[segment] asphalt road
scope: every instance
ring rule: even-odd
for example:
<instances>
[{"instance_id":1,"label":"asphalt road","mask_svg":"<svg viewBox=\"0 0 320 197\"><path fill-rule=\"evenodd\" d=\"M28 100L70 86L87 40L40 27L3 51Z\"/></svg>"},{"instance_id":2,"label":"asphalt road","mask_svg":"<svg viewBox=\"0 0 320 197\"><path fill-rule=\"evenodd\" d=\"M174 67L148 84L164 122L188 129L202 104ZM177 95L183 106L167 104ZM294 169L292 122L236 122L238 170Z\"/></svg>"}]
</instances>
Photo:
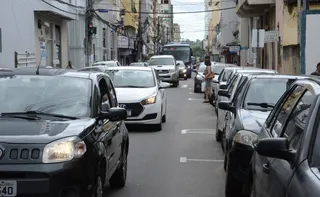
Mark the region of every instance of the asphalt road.
<instances>
[{"instance_id":1,"label":"asphalt road","mask_svg":"<svg viewBox=\"0 0 320 197\"><path fill-rule=\"evenodd\" d=\"M167 121L163 126L162 132L147 131L144 127L130 132L130 146L128 160L128 171L127 184L123 189L117 190L108 189L106 192L108 197L224 197L225 174L223 167L223 157L220 145L216 142L214 137L216 117L213 107L209 104L202 103L203 99L203 94L193 94L193 78L186 81L180 81L180 86L177 88L171 88L167 89L168 102Z\"/></svg>"}]
</instances>

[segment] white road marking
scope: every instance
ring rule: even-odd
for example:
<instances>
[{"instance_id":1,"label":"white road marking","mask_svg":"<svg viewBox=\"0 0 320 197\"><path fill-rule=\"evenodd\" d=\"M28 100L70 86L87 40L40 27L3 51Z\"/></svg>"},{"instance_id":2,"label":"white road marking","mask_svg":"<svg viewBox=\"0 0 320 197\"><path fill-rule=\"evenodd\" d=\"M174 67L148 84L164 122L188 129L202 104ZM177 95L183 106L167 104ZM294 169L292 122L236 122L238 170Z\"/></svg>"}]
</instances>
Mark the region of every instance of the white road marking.
<instances>
[{"instance_id":1,"label":"white road marking","mask_svg":"<svg viewBox=\"0 0 320 197\"><path fill-rule=\"evenodd\" d=\"M215 134L216 130L215 132L215 129L183 129L185 130L181 130L181 134Z\"/></svg>"},{"instance_id":2,"label":"white road marking","mask_svg":"<svg viewBox=\"0 0 320 197\"><path fill-rule=\"evenodd\" d=\"M196 100L198 101L201 100L203 101L205 99L195 98L188 98L189 101Z\"/></svg>"},{"instance_id":3,"label":"white road marking","mask_svg":"<svg viewBox=\"0 0 320 197\"><path fill-rule=\"evenodd\" d=\"M224 162L224 160L219 160L205 159L190 159L186 157L180 157L180 163L187 163L187 161L193 161L208 162Z\"/></svg>"},{"instance_id":4,"label":"white road marking","mask_svg":"<svg viewBox=\"0 0 320 197\"><path fill-rule=\"evenodd\" d=\"M189 92L189 94L194 94L194 92Z\"/></svg>"},{"instance_id":5,"label":"white road marking","mask_svg":"<svg viewBox=\"0 0 320 197\"><path fill-rule=\"evenodd\" d=\"M189 86L187 85L182 85L181 88L187 88Z\"/></svg>"}]
</instances>

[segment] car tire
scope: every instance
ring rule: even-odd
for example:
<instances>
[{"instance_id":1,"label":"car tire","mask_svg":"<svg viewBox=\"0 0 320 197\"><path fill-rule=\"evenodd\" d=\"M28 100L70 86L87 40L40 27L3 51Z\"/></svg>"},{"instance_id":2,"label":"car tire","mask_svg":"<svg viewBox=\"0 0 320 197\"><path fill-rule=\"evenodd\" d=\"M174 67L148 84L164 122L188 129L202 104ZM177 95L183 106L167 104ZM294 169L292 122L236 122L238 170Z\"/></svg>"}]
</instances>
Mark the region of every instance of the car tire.
<instances>
[{"instance_id":1,"label":"car tire","mask_svg":"<svg viewBox=\"0 0 320 197\"><path fill-rule=\"evenodd\" d=\"M173 86L176 87L180 86L179 85L179 78L178 81L174 82L173 81Z\"/></svg>"},{"instance_id":2,"label":"car tire","mask_svg":"<svg viewBox=\"0 0 320 197\"><path fill-rule=\"evenodd\" d=\"M166 114L162 116L162 123L165 123L166 121Z\"/></svg>"},{"instance_id":3,"label":"car tire","mask_svg":"<svg viewBox=\"0 0 320 197\"><path fill-rule=\"evenodd\" d=\"M242 190L243 184L242 182L237 180L230 172L229 174L230 170L229 172L230 167L230 163L228 162L229 158L227 160L227 172L226 179L225 192L225 196L228 197L241 196L242 194Z\"/></svg>"},{"instance_id":4,"label":"car tire","mask_svg":"<svg viewBox=\"0 0 320 197\"><path fill-rule=\"evenodd\" d=\"M219 130L218 125L218 119L216 122L216 132L215 137L217 142L221 142L222 134L223 133Z\"/></svg>"},{"instance_id":5,"label":"car tire","mask_svg":"<svg viewBox=\"0 0 320 197\"><path fill-rule=\"evenodd\" d=\"M185 77L184 76L184 80L187 80L189 78Z\"/></svg>"},{"instance_id":6,"label":"car tire","mask_svg":"<svg viewBox=\"0 0 320 197\"><path fill-rule=\"evenodd\" d=\"M112 176L109 181L111 187L114 188L120 188L124 187L126 183L127 173L127 152L125 148L125 146L123 146L122 151L121 161L120 164L117 169Z\"/></svg>"},{"instance_id":7,"label":"car tire","mask_svg":"<svg viewBox=\"0 0 320 197\"><path fill-rule=\"evenodd\" d=\"M91 190L91 195L89 196L96 197L102 197L104 196L103 192L104 194L104 188L102 180L100 175L98 175L96 179L95 183Z\"/></svg>"}]
</instances>

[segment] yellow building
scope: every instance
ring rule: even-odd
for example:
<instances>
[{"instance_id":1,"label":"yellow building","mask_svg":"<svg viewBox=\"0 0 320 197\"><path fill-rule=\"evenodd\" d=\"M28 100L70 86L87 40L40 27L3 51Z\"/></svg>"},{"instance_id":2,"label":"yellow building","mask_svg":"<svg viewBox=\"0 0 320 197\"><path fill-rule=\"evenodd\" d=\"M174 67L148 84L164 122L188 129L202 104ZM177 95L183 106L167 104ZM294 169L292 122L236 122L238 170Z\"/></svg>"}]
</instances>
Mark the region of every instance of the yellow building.
<instances>
[{"instance_id":1,"label":"yellow building","mask_svg":"<svg viewBox=\"0 0 320 197\"><path fill-rule=\"evenodd\" d=\"M219 24L220 18L220 11L213 11L215 12L210 12L209 19L208 36L208 43L209 51L213 53L213 55L218 54L216 50L214 50L215 48L215 43L213 43L215 36L216 38L217 32L214 30L216 30L216 26ZM209 1L209 10L219 10L219 6L221 2L222 1L211 1L213 0Z\"/></svg>"},{"instance_id":2,"label":"yellow building","mask_svg":"<svg viewBox=\"0 0 320 197\"><path fill-rule=\"evenodd\" d=\"M124 26L127 28L132 28L136 31L137 29L138 15L133 13L126 13L124 17ZM137 3L136 4L134 0L122 0L123 7L126 11L131 12L135 10L133 9L138 9L139 4ZM138 2L138 0L136 1ZM138 13L138 10L137 11Z\"/></svg>"},{"instance_id":3,"label":"yellow building","mask_svg":"<svg viewBox=\"0 0 320 197\"><path fill-rule=\"evenodd\" d=\"M297 5L296 3L289 4L282 1L277 2L277 10L284 10L278 13L277 22L279 30L280 44L280 57L279 68L278 68L281 73L290 74L300 74L300 53L298 37L298 27L299 21ZM320 6L317 0L310 0L310 4L309 9L312 10L320 10Z\"/></svg>"}]
</instances>

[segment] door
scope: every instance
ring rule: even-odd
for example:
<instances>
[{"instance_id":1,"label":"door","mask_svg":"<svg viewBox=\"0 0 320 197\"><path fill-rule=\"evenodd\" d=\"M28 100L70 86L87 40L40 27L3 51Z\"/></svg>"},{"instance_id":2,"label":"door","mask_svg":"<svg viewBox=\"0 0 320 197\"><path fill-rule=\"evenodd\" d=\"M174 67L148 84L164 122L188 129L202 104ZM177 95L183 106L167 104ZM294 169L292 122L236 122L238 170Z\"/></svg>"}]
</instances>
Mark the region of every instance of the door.
<instances>
[{"instance_id":1,"label":"door","mask_svg":"<svg viewBox=\"0 0 320 197\"><path fill-rule=\"evenodd\" d=\"M101 134L101 139L103 139L104 144L107 151L108 169L109 172L113 169L117 162L116 153L117 146L116 144L115 137L114 137L117 132L117 126L115 122L110 121L106 119L101 122L101 129L103 130ZM111 104L111 99L108 90L107 82L106 82L105 78L101 77L99 81L99 87L101 104L107 104L104 106L108 106L106 110L110 109L112 105ZM100 109L101 111L101 107L100 105Z\"/></svg>"},{"instance_id":2,"label":"door","mask_svg":"<svg viewBox=\"0 0 320 197\"><path fill-rule=\"evenodd\" d=\"M288 138L292 150L298 152L299 145L308 115L311 104L309 104L314 96L311 92L299 86L297 86L290 96L286 100L282 106L273 122L270 126L270 137L275 138L279 136ZM256 176L255 183L260 183L258 188L256 190L256 196L263 197L268 196L277 197L281 197L285 196L288 185L294 173L297 163L289 163L288 161L280 159L269 158L258 156L256 162L255 168ZM304 116L304 119L300 118Z\"/></svg>"},{"instance_id":3,"label":"door","mask_svg":"<svg viewBox=\"0 0 320 197\"><path fill-rule=\"evenodd\" d=\"M122 153L122 149L123 135L120 128L122 121L116 121L112 123L114 123L116 127L113 134L113 145L115 149L115 152L113 158L116 163L114 165L118 164L117 163L120 159ZM110 100L109 101L111 107L118 107L118 104L115 90L111 81L109 78L105 78L107 82L108 91Z\"/></svg>"}]
</instances>

